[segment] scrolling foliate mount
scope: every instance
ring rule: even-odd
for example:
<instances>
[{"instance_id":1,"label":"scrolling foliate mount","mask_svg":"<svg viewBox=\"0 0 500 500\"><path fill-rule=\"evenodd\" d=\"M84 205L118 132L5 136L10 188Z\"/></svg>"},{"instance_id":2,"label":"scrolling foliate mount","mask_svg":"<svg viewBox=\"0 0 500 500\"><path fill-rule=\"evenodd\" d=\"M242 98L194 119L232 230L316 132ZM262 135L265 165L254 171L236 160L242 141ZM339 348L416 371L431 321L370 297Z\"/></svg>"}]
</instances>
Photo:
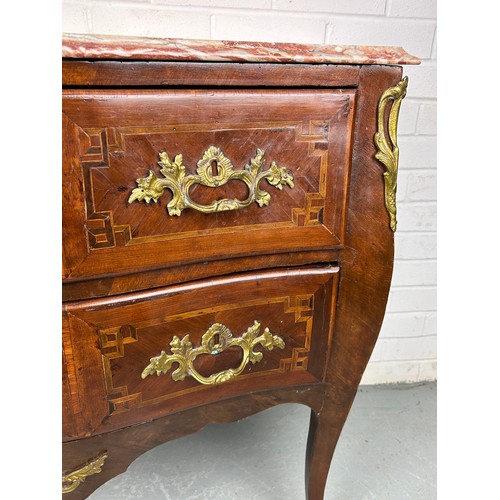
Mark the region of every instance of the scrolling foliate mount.
<instances>
[{"instance_id":1,"label":"scrolling foliate mount","mask_svg":"<svg viewBox=\"0 0 500 500\"><path fill-rule=\"evenodd\" d=\"M280 167L273 161L268 170L263 170L265 165L265 152L258 148L256 154L242 170L234 170L230 160L224 155L218 147L210 146L205 152L197 164L197 174L186 175L186 168L183 164L182 154L176 155L172 161L166 152L159 153L161 172L165 178L158 178L151 169L148 176L136 180L138 187L133 190L129 198L128 203L136 201L157 202L167 187L172 193L172 198L167 205L169 215L180 215L185 208L191 208L204 213L211 213L244 208L255 202L261 207L268 204L272 195L259 188L259 183L264 179L271 185L280 190L286 185L293 189L294 185L293 175L284 167ZM190 198L189 191L192 186L196 184L214 188L225 184L232 180L241 180L248 186L249 194L245 200L231 199L218 199L207 205L198 204Z\"/></svg>"},{"instance_id":2,"label":"scrolling foliate mount","mask_svg":"<svg viewBox=\"0 0 500 500\"><path fill-rule=\"evenodd\" d=\"M267 327L261 335L260 332L261 325L258 321L254 322L241 337L234 338L231 332L225 325L218 323L213 324L202 337L201 345L194 349L187 333L181 340L175 335L170 343L172 354L166 354L164 350L157 356L150 359L150 363L143 371L141 376L143 379L150 375L156 374L158 376L168 372L174 362L179 366L172 374L172 380L177 381L182 381L189 375L202 384L209 385L217 384L231 380L242 373L249 361L254 364L263 360L263 352L254 352L254 348L259 344L268 351L276 347L283 349L285 344L282 338L271 333ZM233 346L241 348L243 352L243 358L238 368L231 368L206 377L197 372L193 364L196 358L203 354L216 355Z\"/></svg>"},{"instance_id":3,"label":"scrolling foliate mount","mask_svg":"<svg viewBox=\"0 0 500 500\"><path fill-rule=\"evenodd\" d=\"M399 112L402 101L406 95L408 80L407 75L396 85L386 90L382 95L379 101L378 108L378 119L377 130L374 139L378 151L374 156L385 165L386 169L384 173L385 189L385 204L390 217L390 226L393 232L396 230L396 201L397 179L399 159L399 149L397 143L397 131ZM389 101L393 101L388 117L387 130L385 125L386 109Z\"/></svg>"},{"instance_id":4,"label":"scrolling foliate mount","mask_svg":"<svg viewBox=\"0 0 500 500\"><path fill-rule=\"evenodd\" d=\"M87 477L101 472L105 461L108 456L107 452L102 452L95 458L81 467L66 474L62 478L62 494L69 493L75 490L80 484L84 482Z\"/></svg>"}]
</instances>

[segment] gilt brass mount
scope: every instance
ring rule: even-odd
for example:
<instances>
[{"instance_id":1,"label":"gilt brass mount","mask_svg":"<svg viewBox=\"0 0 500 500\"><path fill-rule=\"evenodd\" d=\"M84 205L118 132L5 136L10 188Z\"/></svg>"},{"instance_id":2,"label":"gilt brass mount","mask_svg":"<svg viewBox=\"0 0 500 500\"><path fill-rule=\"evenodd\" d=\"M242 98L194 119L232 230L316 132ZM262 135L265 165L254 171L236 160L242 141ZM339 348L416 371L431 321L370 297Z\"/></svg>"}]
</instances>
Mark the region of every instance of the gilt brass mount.
<instances>
[{"instance_id":1,"label":"gilt brass mount","mask_svg":"<svg viewBox=\"0 0 500 500\"><path fill-rule=\"evenodd\" d=\"M88 476L95 474L100 473L107 457L108 457L107 452L102 452L95 458L89 462L75 470L72 471L62 476L62 494L73 492Z\"/></svg>"},{"instance_id":2,"label":"gilt brass mount","mask_svg":"<svg viewBox=\"0 0 500 500\"><path fill-rule=\"evenodd\" d=\"M374 156L385 165L386 169L384 173L385 189L385 204L390 217L390 228L395 232L397 223L396 216L396 201L397 179L399 159L399 149L397 143L397 131L399 112L402 100L406 96L406 92L408 83L408 77L406 76L396 85L386 90L382 95L379 101L378 108L378 121L377 130L374 139L378 151ZM389 114L387 126L387 134L385 124L386 108L390 100L393 101Z\"/></svg>"},{"instance_id":3,"label":"gilt brass mount","mask_svg":"<svg viewBox=\"0 0 500 500\"><path fill-rule=\"evenodd\" d=\"M263 170L265 164L264 151L258 148L255 157L241 170L234 170L230 160L224 155L218 147L210 146L205 152L197 164L197 174L186 175L186 168L183 164L182 154L178 154L172 161L166 152L159 152L161 172L165 178L158 178L151 169L147 177L136 179L138 187L133 190L129 198L128 203L136 201L157 202L167 187L172 193L172 198L167 205L169 215L180 215L185 208L191 208L204 213L211 213L244 208L255 202L260 206L268 205L271 197L269 193L260 189L259 184L263 179L276 188L281 190L284 185L294 188L293 175L284 167L280 167L273 161L268 170ZM241 180L248 186L249 195L245 200L229 199L218 199L207 205L198 204L190 198L189 192L191 187L196 184L214 188L225 184L232 180ZM212 170L214 166L217 173Z\"/></svg>"},{"instance_id":4,"label":"gilt brass mount","mask_svg":"<svg viewBox=\"0 0 500 500\"><path fill-rule=\"evenodd\" d=\"M253 349L259 344L267 350L271 350L275 347L283 349L285 344L282 338L271 333L267 327L259 336L261 324L255 320L253 324L241 337L233 338L231 331L224 325L217 323L213 324L202 337L201 347L193 348L189 338L189 334L184 336L181 341L176 335L170 343L172 354L167 354L163 350L159 356L150 359L150 363L144 370L141 375L143 379L150 375L160 375L168 372L173 363L178 363L178 367L172 374L173 381L184 380L186 376L191 376L202 384L210 385L225 382L233 379L242 373L249 361L253 364L261 361L263 357L263 352L254 352ZM209 354L216 355L233 346L241 347L243 354L243 358L239 367L234 369L233 368L205 377L198 373L193 365L195 359L202 354Z\"/></svg>"}]
</instances>

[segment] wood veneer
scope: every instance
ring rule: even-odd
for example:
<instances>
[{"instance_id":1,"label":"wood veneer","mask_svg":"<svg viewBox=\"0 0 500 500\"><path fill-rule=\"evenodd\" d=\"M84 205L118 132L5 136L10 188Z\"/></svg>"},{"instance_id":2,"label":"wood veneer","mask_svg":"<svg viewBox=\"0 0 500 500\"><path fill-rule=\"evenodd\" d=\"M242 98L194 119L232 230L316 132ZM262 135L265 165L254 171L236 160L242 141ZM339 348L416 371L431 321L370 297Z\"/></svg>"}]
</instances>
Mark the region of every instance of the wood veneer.
<instances>
[{"instance_id":1,"label":"wood veneer","mask_svg":"<svg viewBox=\"0 0 500 500\"><path fill-rule=\"evenodd\" d=\"M383 92L401 80L401 67L378 64L321 64L269 63L194 62L159 60L99 60L93 39L86 59L63 59L63 397L63 467L66 472L75 470L105 451L107 455L101 471L88 476L66 498L85 498L102 483L125 470L136 457L157 444L197 431L209 423L233 421L283 402L299 402L312 408L306 458L306 499L321 500L333 452L379 332L384 315L393 267L393 236L385 204L384 167L375 157L374 135L377 129L377 105ZM260 146L268 159L284 165L294 174L295 188L263 186L271 195L270 205L212 214L186 209L179 217L166 214L169 191L158 205L127 201L136 181L150 169L158 173L158 153L165 149L171 157L180 152L192 173L203 151L211 144L221 148L237 169L243 168ZM170 373L141 378L141 372L152 357L167 349L173 337L189 334L194 345L199 345L202 335L213 323L223 323L238 337L256 320L284 339L285 348L262 352L262 362L247 366L233 381L203 386L191 377L175 382ZM215 355L197 359L197 368L206 375L236 366L241 358L241 349L233 348ZM204 204L215 198L246 196L242 190L230 182L216 189L198 188L196 195Z\"/></svg>"}]
</instances>

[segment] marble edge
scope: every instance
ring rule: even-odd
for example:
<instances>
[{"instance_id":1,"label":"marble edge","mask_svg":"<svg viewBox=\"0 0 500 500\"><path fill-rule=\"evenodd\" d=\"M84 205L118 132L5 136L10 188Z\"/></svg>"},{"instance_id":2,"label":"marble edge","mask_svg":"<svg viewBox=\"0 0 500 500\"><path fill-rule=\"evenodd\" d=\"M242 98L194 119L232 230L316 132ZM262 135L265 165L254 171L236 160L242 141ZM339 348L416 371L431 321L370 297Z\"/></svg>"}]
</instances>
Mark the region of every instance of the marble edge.
<instances>
[{"instance_id":1,"label":"marble edge","mask_svg":"<svg viewBox=\"0 0 500 500\"><path fill-rule=\"evenodd\" d=\"M166 38L125 37L112 35L63 34L62 58L97 59L117 59L167 61L238 62L274 63L303 63L358 64L411 65L420 64L420 59L409 54L402 47L382 46L338 45L321 45L286 43L233 41Z\"/></svg>"}]
</instances>

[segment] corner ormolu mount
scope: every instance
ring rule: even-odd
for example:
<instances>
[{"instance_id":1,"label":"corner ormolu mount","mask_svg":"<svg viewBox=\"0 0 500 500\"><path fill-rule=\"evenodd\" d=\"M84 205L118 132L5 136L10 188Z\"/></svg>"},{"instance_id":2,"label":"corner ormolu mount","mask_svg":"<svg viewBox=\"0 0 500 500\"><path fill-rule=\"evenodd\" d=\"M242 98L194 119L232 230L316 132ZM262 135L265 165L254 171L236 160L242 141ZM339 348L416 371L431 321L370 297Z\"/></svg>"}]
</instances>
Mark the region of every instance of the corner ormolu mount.
<instances>
[{"instance_id":1,"label":"corner ormolu mount","mask_svg":"<svg viewBox=\"0 0 500 500\"><path fill-rule=\"evenodd\" d=\"M386 90L382 95L379 101L378 108L378 114L377 131L374 138L378 151L374 156L385 165L386 169L384 173L385 189L385 204L390 217L390 226L393 232L396 230L397 221L396 218L396 199L397 179L399 159L399 149L397 143L397 129L400 106L403 99L406 95L408 81L408 77L404 77L398 84ZM386 110L389 101L393 101L389 114L387 128L385 124Z\"/></svg>"}]
</instances>

